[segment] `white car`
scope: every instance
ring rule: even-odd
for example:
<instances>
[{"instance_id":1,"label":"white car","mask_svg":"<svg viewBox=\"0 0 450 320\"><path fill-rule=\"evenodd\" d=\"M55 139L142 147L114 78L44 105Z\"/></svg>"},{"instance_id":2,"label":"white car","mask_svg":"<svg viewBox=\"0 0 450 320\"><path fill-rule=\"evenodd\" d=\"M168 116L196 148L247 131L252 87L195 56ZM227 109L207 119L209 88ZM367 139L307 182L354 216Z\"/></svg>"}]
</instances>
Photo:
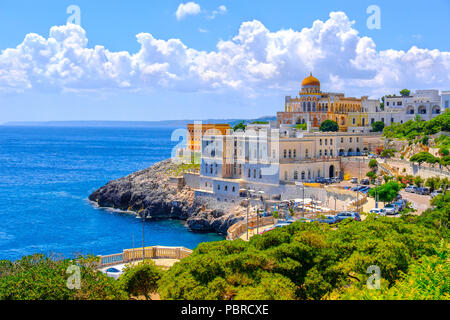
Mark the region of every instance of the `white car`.
<instances>
[{"instance_id":1,"label":"white car","mask_svg":"<svg viewBox=\"0 0 450 320\"><path fill-rule=\"evenodd\" d=\"M386 216L387 215L396 215L398 213L399 209L395 204L387 204L384 208Z\"/></svg>"},{"instance_id":2,"label":"white car","mask_svg":"<svg viewBox=\"0 0 450 320\"><path fill-rule=\"evenodd\" d=\"M385 216L386 214L386 213L385 209L375 208L373 209L372 210L371 208L370 213L374 213L381 216Z\"/></svg>"},{"instance_id":3,"label":"white car","mask_svg":"<svg viewBox=\"0 0 450 320\"><path fill-rule=\"evenodd\" d=\"M113 267L109 268L105 271L104 272L107 276L111 277L117 280L123 273L123 271Z\"/></svg>"}]
</instances>

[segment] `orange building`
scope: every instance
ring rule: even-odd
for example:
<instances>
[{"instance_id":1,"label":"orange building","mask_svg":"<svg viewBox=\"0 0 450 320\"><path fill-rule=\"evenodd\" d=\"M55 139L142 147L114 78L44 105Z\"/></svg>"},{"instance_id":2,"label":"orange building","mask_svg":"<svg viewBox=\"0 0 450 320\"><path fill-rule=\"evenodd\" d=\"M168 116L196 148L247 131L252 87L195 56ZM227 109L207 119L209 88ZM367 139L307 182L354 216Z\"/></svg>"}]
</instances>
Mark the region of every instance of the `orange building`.
<instances>
[{"instance_id":1,"label":"orange building","mask_svg":"<svg viewBox=\"0 0 450 320\"><path fill-rule=\"evenodd\" d=\"M210 135L226 135L227 130L231 129L230 124L188 124L187 127L188 132L187 143L187 149L196 152L201 152L202 141L202 137L207 134Z\"/></svg>"}]
</instances>

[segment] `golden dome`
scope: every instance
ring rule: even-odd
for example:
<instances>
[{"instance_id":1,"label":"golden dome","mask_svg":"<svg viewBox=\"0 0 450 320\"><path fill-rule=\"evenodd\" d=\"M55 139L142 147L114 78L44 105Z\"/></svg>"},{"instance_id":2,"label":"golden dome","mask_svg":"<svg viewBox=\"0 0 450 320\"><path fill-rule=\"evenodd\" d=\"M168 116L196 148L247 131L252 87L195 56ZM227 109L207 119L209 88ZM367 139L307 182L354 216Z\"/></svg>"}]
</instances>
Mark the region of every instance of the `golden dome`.
<instances>
[{"instance_id":1,"label":"golden dome","mask_svg":"<svg viewBox=\"0 0 450 320\"><path fill-rule=\"evenodd\" d=\"M301 85L304 86L320 86L320 81L316 78L312 76L312 72L308 77L304 79Z\"/></svg>"}]
</instances>

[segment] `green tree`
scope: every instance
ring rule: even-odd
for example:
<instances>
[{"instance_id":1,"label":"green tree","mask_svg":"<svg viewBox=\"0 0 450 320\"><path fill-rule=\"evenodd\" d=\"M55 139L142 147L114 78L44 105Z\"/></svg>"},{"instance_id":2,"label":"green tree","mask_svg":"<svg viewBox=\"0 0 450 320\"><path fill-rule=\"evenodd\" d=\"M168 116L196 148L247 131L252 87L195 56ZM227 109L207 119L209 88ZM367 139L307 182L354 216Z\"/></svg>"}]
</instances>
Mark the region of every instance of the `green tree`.
<instances>
[{"instance_id":1,"label":"green tree","mask_svg":"<svg viewBox=\"0 0 450 320\"><path fill-rule=\"evenodd\" d=\"M325 120L320 126L319 130L322 132L337 132L339 131L339 127L337 123L335 121L329 120Z\"/></svg>"},{"instance_id":2,"label":"green tree","mask_svg":"<svg viewBox=\"0 0 450 320\"><path fill-rule=\"evenodd\" d=\"M383 202L390 202L394 200L397 196L401 188L400 184L395 181L391 181L374 188L373 188L369 190L369 196L375 198L375 194L379 200Z\"/></svg>"},{"instance_id":3,"label":"green tree","mask_svg":"<svg viewBox=\"0 0 450 320\"><path fill-rule=\"evenodd\" d=\"M368 164L369 168L373 171L378 167L378 163L376 159L371 159Z\"/></svg>"},{"instance_id":4,"label":"green tree","mask_svg":"<svg viewBox=\"0 0 450 320\"><path fill-rule=\"evenodd\" d=\"M406 97L410 96L411 91L407 89L404 89L400 91L400 95L404 97Z\"/></svg>"},{"instance_id":5,"label":"green tree","mask_svg":"<svg viewBox=\"0 0 450 320\"><path fill-rule=\"evenodd\" d=\"M307 124L305 123L301 123L303 124L297 124L296 123L295 128L301 130L306 130L307 128Z\"/></svg>"},{"instance_id":6,"label":"green tree","mask_svg":"<svg viewBox=\"0 0 450 320\"><path fill-rule=\"evenodd\" d=\"M439 177L431 177L425 180L425 186L429 187L431 191L433 191L439 189L441 182Z\"/></svg>"},{"instance_id":7,"label":"green tree","mask_svg":"<svg viewBox=\"0 0 450 320\"><path fill-rule=\"evenodd\" d=\"M435 163L436 159L433 155L428 152L421 152L414 155L410 158L410 162L417 163L420 165L425 162L428 163Z\"/></svg>"},{"instance_id":8,"label":"green tree","mask_svg":"<svg viewBox=\"0 0 450 320\"><path fill-rule=\"evenodd\" d=\"M382 132L385 126L385 123L380 121L378 121L373 123L372 124L372 132Z\"/></svg>"},{"instance_id":9,"label":"green tree","mask_svg":"<svg viewBox=\"0 0 450 320\"><path fill-rule=\"evenodd\" d=\"M421 187L422 186L424 181L420 176L416 176L415 178L414 176L414 183L417 187Z\"/></svg>"},{"instance_id":10,"label":"green tree","mask_svg":"<svg viewBox=\"0 0 450 320\"><path fill-rule=\"evenodd\" d=\"M158 288L158 282L161 278L163 272L161 268L155 265L154 261L146 261L138 264L134 266L132 265L127 265L124 270L124 273L120 276L119 281L124 290L130 295L137 297L143 295L148 300L150 299L150 295L156 293Z\"/></svg>"},{"instance_id":11,"label":"green tree","mask_svg":"<svg viewBox=\"0 0 450 320\"><path fill-rule=\"evenodd\" d=\"M238 130L244 131L246 130L246 126L243 121L239 123L233 127L234 132L235 131L239 131Z\"/></svg>"}]
</instances>

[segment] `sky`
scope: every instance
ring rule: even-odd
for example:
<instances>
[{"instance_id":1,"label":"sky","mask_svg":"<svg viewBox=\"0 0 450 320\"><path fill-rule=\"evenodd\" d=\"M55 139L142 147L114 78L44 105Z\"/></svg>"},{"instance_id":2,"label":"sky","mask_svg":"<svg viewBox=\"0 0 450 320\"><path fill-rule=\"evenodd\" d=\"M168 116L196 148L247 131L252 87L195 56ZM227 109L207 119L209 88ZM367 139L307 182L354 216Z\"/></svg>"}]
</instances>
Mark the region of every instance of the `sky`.
<instances>
[{"instance_id":1,"label":"sky","mask_svg":"<svg viewBox=\"0 0 450 320\"><path fill-rule=\"evenodd\" d=\"M342 92L349 96L368 96L375 98L394 93L404 88L450 90L450 0L409 1L289 0L261 0L257 1L213 0L195 1L153 0L148 1L62 0L1 0L0 5L0 123L11 121L106 120L150 121L175 119L250 118L272 115L284 109L284 95L298 95L302 79L312 72L321 82L322 91Z\"/></svg>"}]
</instances>

